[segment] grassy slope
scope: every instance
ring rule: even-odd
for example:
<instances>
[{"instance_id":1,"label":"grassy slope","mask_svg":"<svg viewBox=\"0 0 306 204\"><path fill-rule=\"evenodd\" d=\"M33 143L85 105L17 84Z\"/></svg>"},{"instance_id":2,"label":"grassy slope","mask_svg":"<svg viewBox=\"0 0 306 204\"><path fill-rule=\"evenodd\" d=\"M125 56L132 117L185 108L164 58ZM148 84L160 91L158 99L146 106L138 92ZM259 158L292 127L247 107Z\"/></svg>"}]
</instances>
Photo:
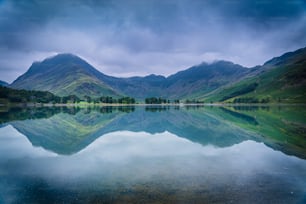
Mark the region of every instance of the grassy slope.
<instances>
[{"instance_id":1,"label":"grassy slope","mask_svg":"<svg viewBox=\"0 0 306 204\"><path fill-rule=\"evenodd\" d=\"M37 62L32 64L28 71L12 83L11 87L19 89L37 90L50 91L50 92L60 96L72 95L76 95L82 98L86 95L93 97L99 97L105 95L116 97L121 96L112 88L99 79L96 73L100 73L98 71L81 59L77 57L72 55L63 54L50 58L48 58L41 62Z\"/></svg>"},{"instance_id":2,"label":"grassy slope","mask_svg":"<svg viewBox=\"0 0 306 204\"><path fill-rule=\"evenodd\" d=\"M95 96L107 95L114 96L119 96L118 94L100 81L94 77L88 75L84 73L80 70L77 70L73 73L68 72L61 76L52 75L52 77L44 76L35 76L27 80L28 82L23 82L22 86L25 86L27 89L26 84L28 83L30 88L34 90L40 90L49 91L57 95L61 96L72 95L74 94L82 98L84 95ZM60 75L60 73L57 74Z\"/></svg>"},{"instance_id":3,"label":"grassy slope","mask_svg":"<svg viewBox=\"0 0 306 204\"><path fill-rule=\"evenodd\" d=\"M291 103L306 103L306 56L303 52L294 57L272 64L273 65L268 64L260 68L263 70L260 74L247 78L235 84L226 87L216 92L204 97L199 97L203 100L207 102L213 101L214 102L219 101L232 102L236 98L243 98L250 97L258 99L260 101L263 99L269 99L270 102ZM256 83L256 88L247 90L247 87L251 87Z\"/></svg>"},{"instance_id":4,"label":"grassy slope","mask_svg":"<svg viewBox=\"0 0 306 204\"><path fill-rule=\"evenodd\" d=\"M82 97L85 95L91 96L95 97L104 95L113 96L120 96L116 92L109 87L102 83L102 82L95 78L81 73L76 73L78 74L67 76L67 77L63 79L63 83L53 88L53 92L61 96L67 95L74 94L80 97Z\"/></svg>"}]
</instances>

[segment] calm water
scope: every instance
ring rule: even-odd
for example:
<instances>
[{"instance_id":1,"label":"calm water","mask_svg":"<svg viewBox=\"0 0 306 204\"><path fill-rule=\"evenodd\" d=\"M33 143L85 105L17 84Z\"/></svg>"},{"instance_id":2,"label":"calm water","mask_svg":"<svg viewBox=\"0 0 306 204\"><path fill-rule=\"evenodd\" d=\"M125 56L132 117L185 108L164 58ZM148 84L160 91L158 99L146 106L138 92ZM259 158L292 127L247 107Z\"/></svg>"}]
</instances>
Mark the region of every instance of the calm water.
<instances>
[{"instance_id":1,"label":"calm water","mask_svg":"<svg viewBox=\"0 0 306 204\"><path fill-rule=\"evenodd\" d=\"M306 107L287 107L283 106L261 107L127 107L72 108L0 109L0 203L287 203L306 203Z\"/></svg>"}]
</instances>

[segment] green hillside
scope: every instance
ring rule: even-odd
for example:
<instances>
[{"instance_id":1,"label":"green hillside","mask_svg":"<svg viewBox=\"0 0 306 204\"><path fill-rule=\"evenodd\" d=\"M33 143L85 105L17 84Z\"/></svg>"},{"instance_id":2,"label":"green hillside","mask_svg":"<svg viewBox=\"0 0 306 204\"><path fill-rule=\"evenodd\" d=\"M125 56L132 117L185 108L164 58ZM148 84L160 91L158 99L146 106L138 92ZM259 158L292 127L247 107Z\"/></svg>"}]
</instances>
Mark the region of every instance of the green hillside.
<instances>
[{"instance_id":1,"label":"green hillside","mask_svg":"<svg viewBox=\"0 0 306 204\"><path fill-rule=\"evenodd\" d=\"M93 97L102 96L104 95L116 97L120 95L120 94L97 78L95 74L100 73L90 65L81 59L73 55L67 54L61 54L54 57L49 58L41 62L34 62L27 72L18 78L11 84L11 88L34 90L50 91L50 92L60 96L73 95L83 98L85 95Z\"/></svg>"},{"instance_id":2,"label":"green hillside","mask_svg":"<svg viewBox=\"0 0 306 204\"><path fill-rule=\"evenodd\" d=\"M248 103L306 103L306 48L303 48L294 52L288 53L273 59L264 64L262 67L258 68L258 74L254 76L250 76L240 81L229 86L227 86L215 92L205 96L200 97L207 102L225 102Z\"/></svg>"}]
</instances>

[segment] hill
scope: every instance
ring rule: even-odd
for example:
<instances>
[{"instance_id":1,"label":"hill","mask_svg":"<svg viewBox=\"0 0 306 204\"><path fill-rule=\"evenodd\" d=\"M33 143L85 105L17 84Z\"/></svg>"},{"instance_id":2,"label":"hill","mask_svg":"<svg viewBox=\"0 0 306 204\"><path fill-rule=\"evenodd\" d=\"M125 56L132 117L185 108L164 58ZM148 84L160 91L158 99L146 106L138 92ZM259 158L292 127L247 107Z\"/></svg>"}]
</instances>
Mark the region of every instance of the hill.
<instances>
[{"instance_id":1,"label":"hill","mask_svg":"<svg viewBox=\"0 0 306 204\"><path fill-rule=\"evenodd\" d=\"M256 68L257 75L246 76L243 80L222 88L217 91L201 98L204 100L209 101L252 103L261 102L300 103L306 103L306 48L303 48L296 51L287 53L279 57L274 58L268 61L262 66Z\"/></svg>"},{"instance_id":2,"label":"hill","mask_svg":"<svg viewBox=\"0 0 306 204\"><path fill-rule=\"evenodd\" d=\"M196 98L197 96L209 93L223 86L236 81L240 79L250 71L246 68L228 61L217 61L211 64L203 63L172 75L167 78L167 95L173 98Z\"/></svg>"},{"instance_id":3,"label":"hill","mask_svg":"<svg viewBox=\"0 0 306 204\"><path fill-rule=\"evenodd\" d=\"M191 67L185 70L176 73L166 78L166 77L158 75L151 75L143 77L118 78L110 77L101 79L112 87L127 95L140 99L154 96L163 97L170 99L181 99L191 97L195 97L204 93L207 93L221 87L222 86L237 80L248 73L248 69L239 65L233 64L232 62L222 61L218 61L211 64L203 63L199 65Z\"/></svg>"},{"instance_id":4,"label":"hill","mask_svg":"<svg viewBox=\"0 0 306 204\"><path fill-rule=\"evenodd\" d=\"M17 78L11 85L12 88L20 89L35 90L49 91L57 95L62 96L71 95L75 95L82 98L86 95L89 96L100 96L104 95L113 96L117 96L121 95L112 88L99 79L99 75L103 75L85 61L78 57L74 55L68 54L60 54L53 57L45 59L41 62L34 62L31 66L26 73Z\"/></svg>"},{"instance_id":5,"label":"hill","mask_svg":"<svg viewBox=\"0 0 306 204\"><path fill-rule=\"evenodd\" d=\"M119 78L109 76L105 76L105 75L100 78L102 80L110 86L117 90L125 95L133 97L142 100L147 97L156 96L164 96L166 93L164 87L166 80L165 76L155 75L152 75L154 74L143 77L139 77Z\"/></svg>"}]
</instances>

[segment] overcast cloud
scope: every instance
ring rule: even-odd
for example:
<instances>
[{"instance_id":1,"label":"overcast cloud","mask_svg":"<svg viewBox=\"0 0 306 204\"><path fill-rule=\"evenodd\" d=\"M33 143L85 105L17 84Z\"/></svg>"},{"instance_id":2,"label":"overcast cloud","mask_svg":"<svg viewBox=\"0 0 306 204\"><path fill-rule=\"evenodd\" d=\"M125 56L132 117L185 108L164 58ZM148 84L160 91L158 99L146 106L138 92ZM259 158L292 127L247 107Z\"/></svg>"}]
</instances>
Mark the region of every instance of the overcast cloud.
<instances>
[{"instance_id":1,"label":"overcast cloud","mask_svg":"<svg viewBox=\"0 0 306 204\"><path fill-rule=\"evenodd\" d=\"M206 0L123 0L88 1L74 0L69 1L27 0L0 0L0 80L11 82L26 71L33 61L38 61L58 53L73 53L85 59L103 73L116 76L126 76L156 74L168 75L205 61L209 62L220 59L228 60L249 67L261 64L273 57L306 46L306 3L302 0L226 0L222 1Z\"/></svg>"}]
</instances>

